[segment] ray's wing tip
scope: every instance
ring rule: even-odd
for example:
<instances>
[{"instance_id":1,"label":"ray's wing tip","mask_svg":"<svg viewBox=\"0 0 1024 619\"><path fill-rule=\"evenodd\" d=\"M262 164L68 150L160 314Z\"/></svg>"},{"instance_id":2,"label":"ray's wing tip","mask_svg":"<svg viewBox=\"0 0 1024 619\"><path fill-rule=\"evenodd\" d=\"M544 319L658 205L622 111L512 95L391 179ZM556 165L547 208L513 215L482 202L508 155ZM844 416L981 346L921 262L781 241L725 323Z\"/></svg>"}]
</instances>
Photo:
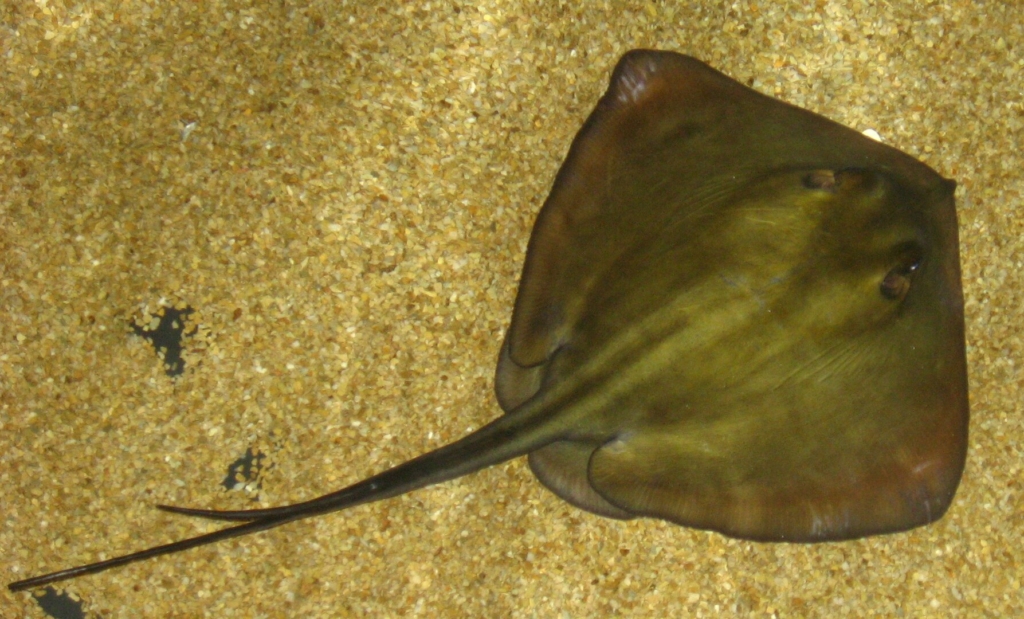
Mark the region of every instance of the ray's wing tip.
<instances>
[{"instance_id":1,"label":"ray's wing tip","mask_svg":"<svg viewBox=\"0 0 1024 619\"><path fill-rule=\"evenodd\" d=\"M640 126L655 130L650 137L662 135L666 128L685 118L698 114L715 101L743 96L749 88L694 57L670 51L639 49L626 52L619 60L612 73L607 90L598 104L593 117L600 118L600 122L590 121L605 127Z\"/></svg>"},{"instance_id":2,"label":"ray's wing tip","mask_svg":"<svg viewBox=\"0 0 1024 619\"><path fill-rule=\"evenodd\" d=\"M638 105L651 96L653 92L670 80L666 74L673 67L679 70L692 70L705 65L695 58L673 52L645 49L635 49L625 53L619 60L613 71L605 98L606 105L617 107ZM678 75L673 77L678 80Z\"/></svg>"}]
</instances>

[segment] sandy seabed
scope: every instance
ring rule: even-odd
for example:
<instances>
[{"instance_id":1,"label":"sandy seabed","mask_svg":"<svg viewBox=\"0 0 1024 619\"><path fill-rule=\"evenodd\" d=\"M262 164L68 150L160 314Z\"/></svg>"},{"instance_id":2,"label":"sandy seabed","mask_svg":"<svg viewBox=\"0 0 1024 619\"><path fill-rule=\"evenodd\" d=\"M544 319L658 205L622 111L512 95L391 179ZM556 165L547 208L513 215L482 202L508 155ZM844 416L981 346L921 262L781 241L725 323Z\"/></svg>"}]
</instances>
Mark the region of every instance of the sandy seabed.
<instances>
[{"instance_id":1,"label":"sandy seabed","mask_svg":"<svg viewBox=\"0 0 1024 619\"><path fill-rule=\"evenodd\" d=\"M531 225L574 134L596 102L619 55L635 47L669 49L693 55L757 89L861 130L870 129L957 182L972 414L969 461L957 498L941 522L908 533L823 545L755 544L652 520L612 521L581 512L556 498L533 479L523 459L407 496L63 584L65 594L100 617L1008 617L1024 615L1022 326L1024 322L1024 102L1024 12L1018 3L997 1L639 2L214 2L188 3L18 1L0 6L0 579L5 582L209 530L215 525L156 512L154 502L238 508L311 498L463 435L500 414L491 391L494 361L509 315ZM151 321L161 307L189 308L182 375L172 380L149 344L128 326ZM32 593L0 593L0 617L46 617ZM248 452L264 454L233 492L222 485L229 468Z\"/></svg>"}]
</instances>

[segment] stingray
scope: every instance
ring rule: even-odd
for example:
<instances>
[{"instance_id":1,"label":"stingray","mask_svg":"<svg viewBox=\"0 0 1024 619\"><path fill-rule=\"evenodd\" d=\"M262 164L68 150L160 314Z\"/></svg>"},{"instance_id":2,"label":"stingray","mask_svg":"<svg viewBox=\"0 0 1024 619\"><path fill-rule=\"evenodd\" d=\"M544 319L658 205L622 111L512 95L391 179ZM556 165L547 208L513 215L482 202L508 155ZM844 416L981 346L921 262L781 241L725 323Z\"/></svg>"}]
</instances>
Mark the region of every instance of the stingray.
<instances>
[{"instance_id":1,"label":"stingray","mask_svg":"<svg viewBox=\"0 0 1024 619\"><path fill-rule=\"evenodd\" d=\"M607 90L575 138L532 231L509 329L500 350L495 382L498 402L506 414L463 438L328 495L288 506L241 511L221 511L159 505L160 510L239 523L214 532L8 585L22 590L279 526L293 521L392 497L528 454L530 467L544 485L574 506L610 518L652 517L749 540L799 542L842 540L906 530L940 519L953 499L966 458L968 407L962 295L953 182L906 154L808 111L757 93L693 58L673 53L637 50L621 57Z\"/></svg>"}]
</instances>

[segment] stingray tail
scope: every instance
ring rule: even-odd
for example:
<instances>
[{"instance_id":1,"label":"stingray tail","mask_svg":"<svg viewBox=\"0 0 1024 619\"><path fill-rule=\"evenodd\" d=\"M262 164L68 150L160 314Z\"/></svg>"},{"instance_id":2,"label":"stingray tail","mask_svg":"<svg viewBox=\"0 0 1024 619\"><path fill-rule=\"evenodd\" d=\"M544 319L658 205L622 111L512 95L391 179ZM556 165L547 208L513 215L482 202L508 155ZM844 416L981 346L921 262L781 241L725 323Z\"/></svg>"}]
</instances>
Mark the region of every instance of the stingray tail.
<instances>
[{"instance_id":1,"label":"stingray tail","mask_svg":"<svg viewBox=\"0 0 1024 619\"><path fill-rule=\"evenodd\" d=\"M385 499L472 473L535 450L563 436L569 429L563 415L553 415L535 399L461 439L337 491L311 500L277 508L237 511L206 510L160 505L160 509L176 513L225 520L248 521L242 524L114 558L10 583L7 588L12 591L21 591L88 574L96 573L131 563L277 527L290 522Z\"/></svg>"},{"instance_id":2,"label":"stingray tail","mask_svg":"<svg viewBox=\"0 0 1024 619\"><path fill-rule=\"evenodd\" d=\"M459 440L422 455L342 489L311 500L275 508L230 511L191 508L165 505L157 505L159 509L178 514L230 521L249 521L298 515L304 517L344 509L401 495L414 490L463 476L528 453L557 439L563 434L563 429L552 422L550 416L531 420L528 410L519 410L498 419Z\"/></svg>"}]
</instances>

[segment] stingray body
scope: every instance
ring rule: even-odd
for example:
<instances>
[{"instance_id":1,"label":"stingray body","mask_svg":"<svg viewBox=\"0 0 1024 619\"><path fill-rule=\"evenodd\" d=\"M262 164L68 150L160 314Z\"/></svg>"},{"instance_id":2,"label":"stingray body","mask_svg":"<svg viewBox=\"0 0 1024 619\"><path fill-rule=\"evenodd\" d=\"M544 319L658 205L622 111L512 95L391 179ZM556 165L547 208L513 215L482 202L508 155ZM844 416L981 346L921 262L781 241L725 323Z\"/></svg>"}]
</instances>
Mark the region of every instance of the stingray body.
<instances>
[{"instance_id":1,"label":"stingray body","mask_svg":"<svg viewBox=\"0 0 1024 619\"><path fill-rule=\"evenodd\" d=\"M528 453L537 478L562 498L586 510L619 519L645 515L753 540L810 542L847 539L908 529L939 519L952 501L965 461L968 404L954 184L911 157L807 111L759 94L688 56L641 50L627 53L616 67L608 90L575 139L534 227L511 323L500 353L496 378L497 398L507 414L460 440L324 497L289 506L251 511L220 511L160 506L175 513L243 522L212 533L9 585L20 590L269 528L295 520L399 495Z\"/></svg>"}]
</instances>

